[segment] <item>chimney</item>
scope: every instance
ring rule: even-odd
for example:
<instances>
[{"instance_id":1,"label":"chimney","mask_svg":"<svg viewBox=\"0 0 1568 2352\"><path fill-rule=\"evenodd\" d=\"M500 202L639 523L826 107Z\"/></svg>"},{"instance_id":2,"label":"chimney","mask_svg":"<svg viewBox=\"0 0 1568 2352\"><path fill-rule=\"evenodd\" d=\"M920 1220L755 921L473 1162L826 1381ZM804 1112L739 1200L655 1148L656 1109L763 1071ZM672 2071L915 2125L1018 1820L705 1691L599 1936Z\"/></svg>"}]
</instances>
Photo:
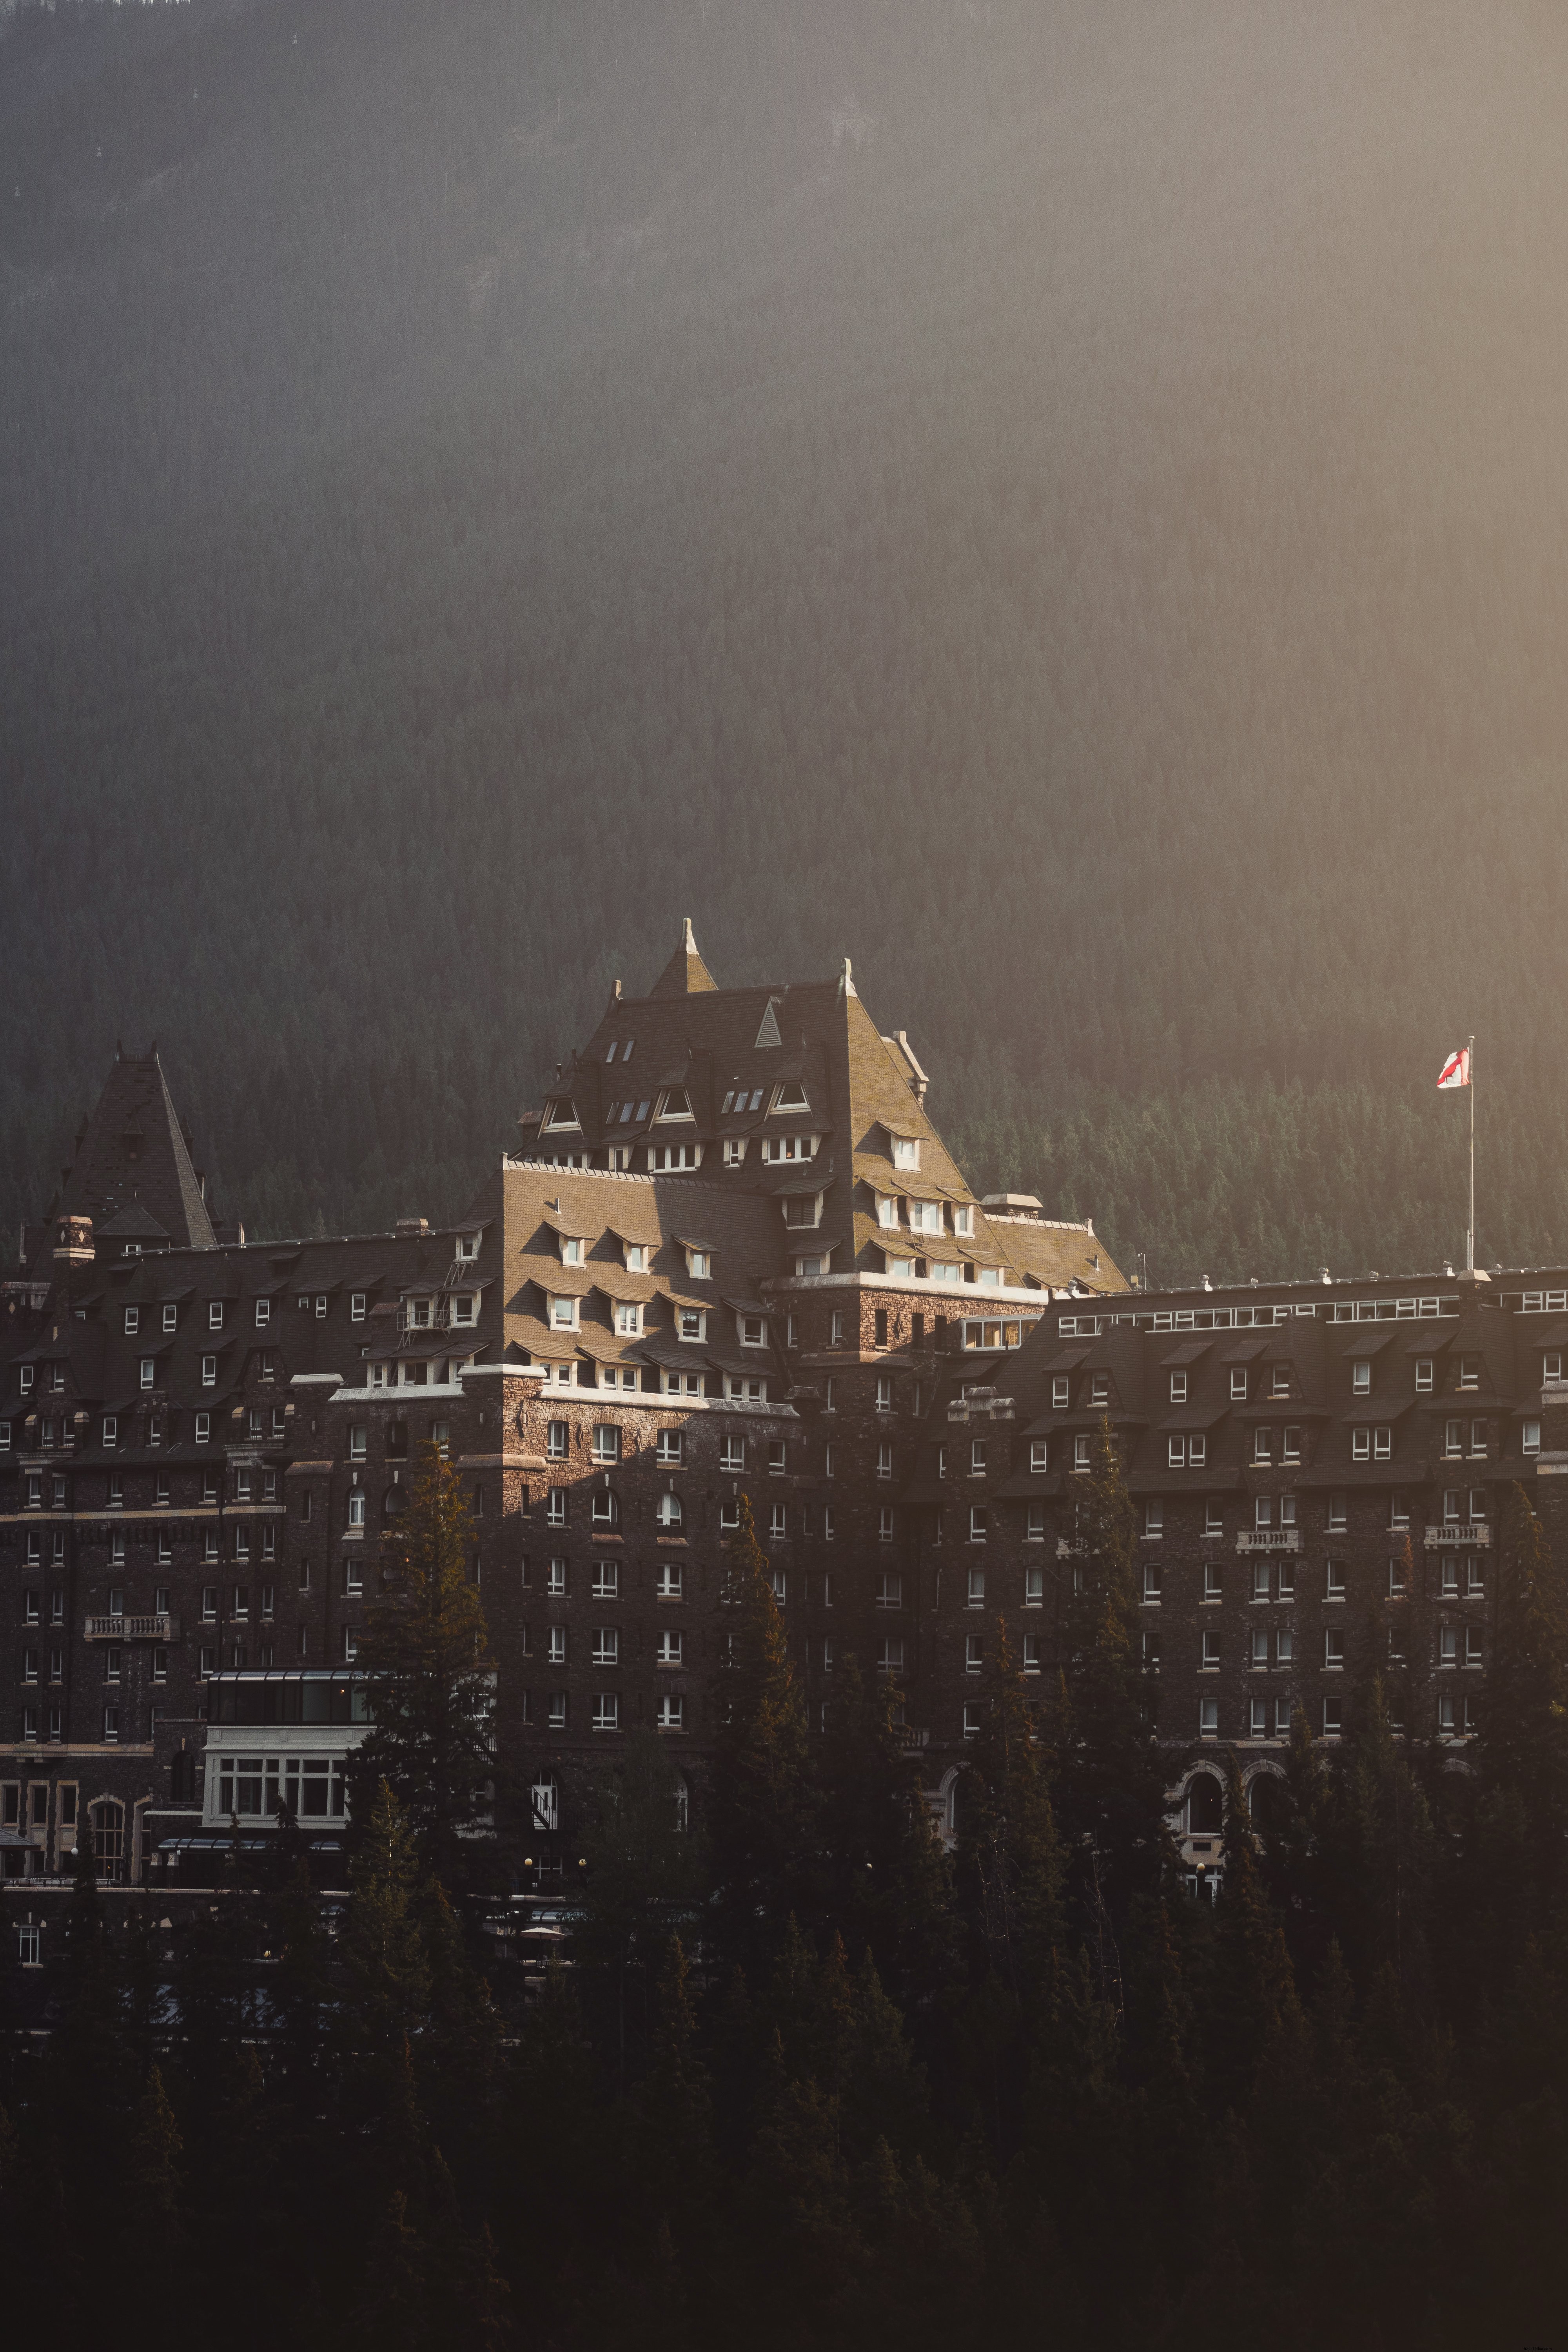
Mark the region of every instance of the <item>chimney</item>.
<instances>
[{"instance_id":1,"label":"chimney","mask_svg":"<svg viewBox=\"0 0 1568 2352\"><path fill-rule=\"evenodd\" d=\"M414 1239L422 1238L429 1232L428 1221L422 1216L398 1219L395 1229L398 1239Z\"/></svg>"}]
</instances>

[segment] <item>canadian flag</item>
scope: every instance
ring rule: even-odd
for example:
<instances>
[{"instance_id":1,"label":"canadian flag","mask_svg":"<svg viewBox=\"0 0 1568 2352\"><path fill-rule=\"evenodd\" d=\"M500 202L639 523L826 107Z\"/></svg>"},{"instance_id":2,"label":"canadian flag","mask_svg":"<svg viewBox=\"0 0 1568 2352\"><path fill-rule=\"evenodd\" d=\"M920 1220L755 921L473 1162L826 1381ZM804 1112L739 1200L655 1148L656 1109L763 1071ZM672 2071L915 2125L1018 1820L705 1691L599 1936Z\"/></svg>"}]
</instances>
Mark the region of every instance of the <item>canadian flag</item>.
<instances>
[{"instance_id":1,"label":"canadian flag","mask_svg":"<svg viewBox=\"0 0 1568 2352\"><path fill-rule=\"evenodd\" d=\"M1467 1047L1453 1053L1445 1063L1438 1077L1437 1086L1439 1089L1445 1089L1468 1087L1470 1083L1470 1054Z\"/></svg>"}]
</instances>

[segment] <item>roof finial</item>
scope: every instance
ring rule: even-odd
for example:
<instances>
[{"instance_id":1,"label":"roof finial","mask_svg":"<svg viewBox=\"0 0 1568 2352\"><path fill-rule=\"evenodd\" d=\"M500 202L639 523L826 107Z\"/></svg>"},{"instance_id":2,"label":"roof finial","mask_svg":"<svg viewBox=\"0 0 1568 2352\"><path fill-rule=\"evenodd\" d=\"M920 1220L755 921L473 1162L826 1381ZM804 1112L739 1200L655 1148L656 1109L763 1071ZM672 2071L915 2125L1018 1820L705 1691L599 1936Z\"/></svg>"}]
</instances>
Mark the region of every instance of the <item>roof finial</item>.
<instances>
[{"instance_id":1,"label":"roof finial","mask_svg":"<svg viewBox=\"0 0 1568 2352\"><path fill-rule=\"evenodd\" d=\"M839 982L838 993L841 999L858 996L853 981L851 959L847 956L844 960Z\"/></svg>"},{"instance_id":2,"label":"roof finial","mask_svg":"<svg viewBox=\"0 0 1568 2352\"><path fill-rule=\"evenodd\" d=\"M688 955L696 956L699 952L693 933L692 919L687 915L684 919L684 950Z\"/></svg>"}]
</instances>

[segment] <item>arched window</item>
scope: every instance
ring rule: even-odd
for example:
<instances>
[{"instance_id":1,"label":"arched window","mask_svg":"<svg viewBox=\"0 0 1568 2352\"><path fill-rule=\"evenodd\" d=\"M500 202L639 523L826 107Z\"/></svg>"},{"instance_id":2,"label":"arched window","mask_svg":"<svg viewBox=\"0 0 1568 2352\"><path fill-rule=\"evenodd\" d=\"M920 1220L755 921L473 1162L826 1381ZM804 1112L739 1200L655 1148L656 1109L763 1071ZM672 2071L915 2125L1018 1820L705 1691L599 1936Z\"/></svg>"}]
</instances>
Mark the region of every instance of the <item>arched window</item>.
<instances>
[{"instance_id":1,"label":"arched window","mask_svg":"<svg viewBox=\"0 0 1568 2352\"><path fill-rule=\"evenodd\" d=\"M688 1784L684 1777L678 1776L674 1797L677 1832L685 1833L689 1824L689 1792Z\"/></svg>"},{"instance_id":2,"label":"arched window","mask_svg":"<svg viewBox=\"0 0 1568 2352\"><path fill-rule=\"evenodd\" d=\"M124 1817L122 1805L116 1801L103 1800L94 1804L90 1811L94 1864L99 1880L113 1884L122 1883L124 1874Z\"/></svg>"},{"instance_id":3,"label":"arched window","mask_svg":"<svg viewBox=\"0 0 1568 2352\"><path fill-rule=\"evenodd\" d=\"M1249 1812L1255 1827L1266 1835L1274 1832L1279 1825L1282 1805L1283 1785L1279 1776L1268 1770L1260 1770L1254 1775L1247 1789Z\"/></svg>"},{"instance_id":4,"label":"arched window","mask_svg":"<svg viewBox=\"0 0 1568 2352\"><path fill-rule=\"evenodd\" d=\"M1197 1835L1218 1834L1223 1829L1223 1792L1218 1779L1207 1772L1198 1772L1189 1784L1187 1794L1187 1833Z\"/></svg>"},{"instance_id":5,"label":"arched window","mask_svg":"<svg viewBox=\"0 0 1568 2352\"><path fill-rule=\"evenodd\" d=\"M535 1776L531 1789L532 1825L535 1830L552 1833L558 1832L560 1824L560 1805L559 1784L553 1773L542 1769Z\"/></svg>"},{"instance_id":6,"label":"arched window","mask_svg":"<svg viewBox=\"0 0 1568 2352\"><path fill-rule=\"evenodd\" d=\"M384 1521L389 1522L395 1519L403 1511L405 1499L405 1490L399 1486L395 1485L387 1489L384 1496L383 1508Z\"/></svg>"},{"instance_id":7,"label":"arched window","mask_svg":"<svg viewBox=\"0 0 1568 2352\"><path fill-rule=\"evenodd\" d=\"M656 1513L658 1523L668 1533L679 1532L683 1523L683 1510L680 1497L674 1493L667 1492L658 1496Z\"/></svg>"}]
</instances>

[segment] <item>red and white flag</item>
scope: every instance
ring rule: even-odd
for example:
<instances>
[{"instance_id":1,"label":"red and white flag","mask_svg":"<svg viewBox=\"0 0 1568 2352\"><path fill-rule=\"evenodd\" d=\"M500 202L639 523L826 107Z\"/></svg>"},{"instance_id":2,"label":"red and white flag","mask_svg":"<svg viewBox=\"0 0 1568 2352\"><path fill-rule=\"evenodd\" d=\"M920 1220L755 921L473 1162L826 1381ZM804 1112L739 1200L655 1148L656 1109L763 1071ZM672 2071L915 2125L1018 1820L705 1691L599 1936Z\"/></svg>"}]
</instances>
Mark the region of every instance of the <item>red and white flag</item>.
<instances>
[{"instance_id":1,"label":"red and white flag","mask_svg":"<svg viewBox=\"0 0 1568 2352\"><path fill-rule=\"evenodd\" d=\"M1470 1083L1470 1054L1467 1047L1456 1051L1447 1060L1436 1081L1439 1090L1468 1087Z\"/></svg>"}]
</instances>

